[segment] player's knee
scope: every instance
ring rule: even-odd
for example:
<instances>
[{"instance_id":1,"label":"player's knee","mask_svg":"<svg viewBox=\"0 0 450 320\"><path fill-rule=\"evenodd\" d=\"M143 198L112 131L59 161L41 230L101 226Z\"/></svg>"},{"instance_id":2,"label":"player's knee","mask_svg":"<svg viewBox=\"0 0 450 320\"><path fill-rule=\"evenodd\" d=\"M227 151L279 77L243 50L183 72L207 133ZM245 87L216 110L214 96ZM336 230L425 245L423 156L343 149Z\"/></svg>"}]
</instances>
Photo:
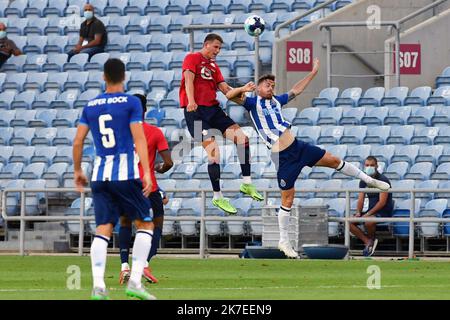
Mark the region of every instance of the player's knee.
<instances>
[{"instance_id":1,"label":"player's knee","mask_svg":"<svg viewBox=\"0 0 450 320\"><path fill-rule=\"evenodd\" d=\"M149 222L140 220L135 220L134 222L137 229L148 230L152 230L154 229L154 225L153 222Z\"/></svg>"},{"instance_id":2,"label":"player's knee","mask_svg":"<svg viewBox=\"0 0 450 320\"><path fill-rule=\"evenodd\" d=\"M331 154L329 156L329 161L330 167L334 168L338 168L341 162L341 159L338 157Z\"/></svg>"},{"instance_id":3,"label":"player's knee","mask_svg":"<svg viewBox=\"0 0 450 320\"><path fill-rule=\"evenodd\" d=\"M131 227L131 222L127 217L123 216L122 216L120 218L120 226L123 227Z\"/></svg>"}]
</instances>

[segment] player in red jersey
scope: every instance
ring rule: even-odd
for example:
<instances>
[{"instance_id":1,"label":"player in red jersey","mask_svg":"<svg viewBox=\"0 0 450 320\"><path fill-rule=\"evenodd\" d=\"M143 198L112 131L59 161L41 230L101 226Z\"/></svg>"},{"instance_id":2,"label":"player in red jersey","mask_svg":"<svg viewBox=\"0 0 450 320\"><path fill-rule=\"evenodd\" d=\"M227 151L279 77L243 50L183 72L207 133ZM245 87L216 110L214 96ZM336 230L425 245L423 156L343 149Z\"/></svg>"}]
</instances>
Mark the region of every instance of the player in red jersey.
<instances>
[{"instance_id":1,"label":"player in red jersey","mask_svg":"<svg viewBox=\"0 0 450 320\"><path fill-rule=\"evenodd\" d=\"M148 157L149 161L152 185L152 189L149 198L151 205L153 214L154 230L154 234L152 240L152 247L149 253L147 264L144 269L143 276L149 282L154 283L159 282L152 274L148 264L153 256L156 255L162 233L164 217L164 198L163 193L159 188L156 180L155 171L159 173L164 173L172 168L173 163L167 142L161 130L157 127L148 124L144 122L143 126L148 148ZM120 284L126 283L130 275L129 256L130 246L132 234L131 223L125 216L122 216L120 222L119 241L120 253L122 265L119 280ZM145 96L137 94L135 96L141 100L143 111L143 118L145 117L147 100ZM163 163L159 163L155 164L155 160L157 151L163 159ZM143 170L140 163L138 168L142 177Z\"/></svg>"},{"instance_id":2,"label":"player in red jersey","mask_svg":"<svg viewBox=\"0 0 450 320\"><path fill-rule=\"evenodd\" d=\"M230 204L229 200L223 197L220 188L220 160L219 149L214 137L221 135L230 140L237 146L237 152L241 166L243 181L239 191L259 201L263 200L262 194L258 193L251 180L250 155L249 139L237 124L222 110L216 96L217 89L225 94L232 89L225 81L220 69L215 60L221 49L223 42L222 38L216 34L207 34L201 51L189 54L185 57L182 68L182 77L180 89L180 106L183 108L187 127L194 141L201 142L208 155L208 171L214 192L213 205L230 214L237 214L236 208Z\"/></svg>"}]
</instances>

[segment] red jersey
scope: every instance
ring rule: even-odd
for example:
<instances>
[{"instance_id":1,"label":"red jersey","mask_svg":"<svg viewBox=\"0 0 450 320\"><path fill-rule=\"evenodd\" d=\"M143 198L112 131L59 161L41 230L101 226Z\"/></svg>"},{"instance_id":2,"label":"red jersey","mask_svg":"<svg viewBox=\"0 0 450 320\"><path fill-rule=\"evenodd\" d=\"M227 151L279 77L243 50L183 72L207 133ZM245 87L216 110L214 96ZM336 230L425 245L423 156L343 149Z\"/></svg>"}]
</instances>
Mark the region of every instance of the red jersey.
<instances>
[{"instance_id":1,"label":"red jersey","mask_svg":"<svg viewBox=\"0 0 450 320\"><path fill-rule=\"evenodd\" d=\"M156 153L164 151L169 149L168 144L161 130L157 127L150 125L146 123L143 123L143 128L147 143L148 151L148 157L150 168L150 172L152 184L152 188L151 192L156 192L158 189L155 173L154 167L155 165ZM141 163L139 163L139 172L142 180L143 174L143 169Z\"/></svg>"},{"instance_id":2,"label":"red jersey","mask_svg":"<svg viewBox=\"0 0 450 320\"><path fill-rule=\"evenodd\" d=\"M206 106L212 106L220 104L216 96L216 92L218 89L218 84L225 81L219 67L214 60L207 59L199 52L195 53L191 53L186 56L183 62L182 69L182 76L180 90L179 94L180 98L180 106L185 108L188 104L188 100L186 92L185 83L184 71L189 70L195 74L194 83L194 98L197 105Z\"/></svg>"}]
</instances>

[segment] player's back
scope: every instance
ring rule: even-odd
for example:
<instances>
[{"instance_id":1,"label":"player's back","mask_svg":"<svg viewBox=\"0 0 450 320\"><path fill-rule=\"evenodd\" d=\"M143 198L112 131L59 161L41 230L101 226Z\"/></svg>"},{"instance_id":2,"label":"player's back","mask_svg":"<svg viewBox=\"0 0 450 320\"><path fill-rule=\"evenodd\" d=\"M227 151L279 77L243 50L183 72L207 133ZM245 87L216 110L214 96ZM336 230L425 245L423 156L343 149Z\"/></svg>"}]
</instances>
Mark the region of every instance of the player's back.
<instances>
[{"instance_id":1,"label":"player's back","mask_svg":"<svg viewBox=\"0 0 450 320\"><path fill-rule=\"evenodd\" d=\"M88 125L91 130L97 156L95 160L92 177L92 181L122 181L135 179L139 179L139 172L137 166L138 162L138 158L134 151L134 144L132 134L130 128L130 123L142 122L142 109L140 105L140 101L135 97L124 93L105 93L88 102L83 111L80 123Z\"/></svg>"}]
</instances>

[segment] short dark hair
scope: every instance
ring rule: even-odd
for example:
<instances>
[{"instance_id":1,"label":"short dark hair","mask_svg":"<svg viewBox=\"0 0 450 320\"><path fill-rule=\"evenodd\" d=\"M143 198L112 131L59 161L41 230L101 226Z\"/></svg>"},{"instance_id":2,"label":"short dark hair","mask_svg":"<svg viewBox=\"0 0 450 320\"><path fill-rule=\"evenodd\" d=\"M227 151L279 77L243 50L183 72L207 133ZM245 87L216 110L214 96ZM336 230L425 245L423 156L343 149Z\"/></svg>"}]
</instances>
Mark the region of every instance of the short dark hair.
<instances>
[{"instance_id":1,"label":"short dark hair","mask_svg":"<svg viewBox=\"0 0 450 320\"><path fill-rule=\"evenodd\" d=\"M266 74L264 75L263 75L258 79L257 84L258 85L265 81L266 80L270 80L275 81L275 75L271 74Z\"/></svg>"},{"instance_id":2,"label":"short dark hair","mask_svg":"<svg viewBox=\"0 0 450 320\"><path fill-rule=\"evenodd\" d=\"M106 61L104 65L104 74L106 79L108 83L116 84L121 82L125 80L125 64L119 59L115 58L111 58Z\"/></svg>"},{"instance_id":3,"label":"short dark hair","mask_svg":"<svg viewBox=\"0 0 450 320\"><path fill-rule=\"evenodd\" d=\"M368 156L366 159L366 161L374 161L376 165L377 164L378 164L377 158L373 156Z\"/></svg>"},{"instance_id":4,"label":"short dark hair","mask_svg":"<svg viewBox=\"0 0 450 320\"><path fill-rule=\"evenodd\" d=\"M221 42L222 43L223 43L223 39L222 38L220 35L213 33L208 34L205 38L204 43L205 44L207 42L211 42L215 40L217 40Z\"/></svg>"},{"instance_id":5,"label":"short dark hair","mask_svg":"<svg viewBox=\"0 0 450 320\"><path fill-rule=\"evenodd\" d=\"M138 93L133 95L138 98L140 100L142 108L143 114L144 119L145 117L145 115L147 111L147 105L146 107L147 102L147 98L143 95Z\"/></svg>"}]
</instances>

